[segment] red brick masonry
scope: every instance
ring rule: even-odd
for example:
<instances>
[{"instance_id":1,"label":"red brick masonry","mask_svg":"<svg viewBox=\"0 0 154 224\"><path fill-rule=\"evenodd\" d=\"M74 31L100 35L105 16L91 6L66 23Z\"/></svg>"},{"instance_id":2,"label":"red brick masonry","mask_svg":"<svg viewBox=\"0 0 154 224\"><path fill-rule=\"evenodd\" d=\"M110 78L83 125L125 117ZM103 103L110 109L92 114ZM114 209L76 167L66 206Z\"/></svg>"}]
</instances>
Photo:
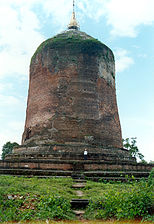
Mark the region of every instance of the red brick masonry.
<instances>
[{"instance_id":1,"label":"red brick masonry","mask_svg":"<svg viewBox=\"0 0 154 224\"><path fill-rule=\"evenodd\" d=\"M78 142L82 143L89 142L101 145L120 148L122 144L121 130L116 100L115 83L115 65L113 53L108 47L84 33L76 30L71 30L58 35L44 42L32 58L30 69L30 78L27 109L25 128L22 141L24 145L31 143L38 145L55 142L65 144L69 142ZM84 40L89 40L87 49L86 47L87 41L84 45ZM89 52L90 47L93 49ZM67 39L71 38L71 42ZM79 45L83 44L80 48ZM57 40L55 45L55 40Z\"/></svg>"}]
</instances>

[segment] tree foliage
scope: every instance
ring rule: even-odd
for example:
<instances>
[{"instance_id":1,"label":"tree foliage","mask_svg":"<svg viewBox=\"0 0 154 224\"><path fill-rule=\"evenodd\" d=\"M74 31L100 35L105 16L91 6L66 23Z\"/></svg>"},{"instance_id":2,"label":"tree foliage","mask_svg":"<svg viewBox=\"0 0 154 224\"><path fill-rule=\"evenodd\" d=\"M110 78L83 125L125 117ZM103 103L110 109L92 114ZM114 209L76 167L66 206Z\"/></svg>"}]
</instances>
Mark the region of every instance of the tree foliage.
<instances>
[{"instance_id":1,"label":"tree foliage","mask_svg":"<svg viewBox=\"0 0 154 224\"><path fill-rule=\"evenodd\" d=\"M3 161L8 153L9 154L13 152L12 151L15 146L19 146L19 144L15 142L11 143L12 142L7 142L7 143L3 145L2 150L2 156L1 157Z\"/></svg>"},{"instance_id":2,"label":"tree foliage","mask_svg":"<svg viewBox=\"0 0 154 224\"><path fill-rule=\"evenodd\" d=\"M123 139L123 147L127 149L127 151L128 149L132 157L136 157L135 158L140 160L142 162L146 162L144 159L144 155L141 153L140 153L138 148L136 144L137 142L136 137L134 138L133 136L130 140L129 138Z\"/></svg>"}]
</instances>

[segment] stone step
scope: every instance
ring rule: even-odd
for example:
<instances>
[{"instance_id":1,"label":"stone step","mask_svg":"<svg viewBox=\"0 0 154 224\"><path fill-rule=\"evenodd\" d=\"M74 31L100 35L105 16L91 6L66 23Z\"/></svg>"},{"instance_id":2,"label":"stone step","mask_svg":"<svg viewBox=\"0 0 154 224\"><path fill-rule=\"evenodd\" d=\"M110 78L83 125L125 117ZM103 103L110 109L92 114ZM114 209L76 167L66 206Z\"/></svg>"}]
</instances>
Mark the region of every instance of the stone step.
<instances>
[{"instance_id":1,"label":"stone step","mask_svg":"<svg viewBox=\"0 0 154 224\"><path fill-rule=\"evenodd\" d=\"M83 197L83 192L79 190L78 190L75 192L78 197Z\"/></svg>"},{"instance_id":2,"label":"stone step","mask_svg":"<svg viewBox=\"0 0 154 224\"><path fill-rule=\"evenodd\" d=\"M70 201L72 209L82 209L87 207L89 203L89 200L87 199L73 199Z\"/></svg>"},{"instance_id":3,"label":"stone step","mask_svg":"<svg viewBox=\"0 0 154 224\"><path fill-rule=\"evenodd\" d=\"M79 163L81 164L85 164L92 163L90 164L97 163L106 163L110 164L117 163L119 162L123 164L127 164L136 165L136 162L127 160L119 160L121 161L114 159L114 160L111 158L106 158L108 159L103 158L97 159L93 158L89 158L86 160L85 160L81 158L75 157L69 158L71 157L66 158L54 157L55 158L45 157L34 158L32 157L21 157L17 158L8 158L4 161L9 164L9 163L19 162L38 162L43 163L45 160L45 162L54 163L73 163L78 165Z\"/></svg>"},{"instance_id":4,"label":"stone step","mask_svg":"<svg viewBox=\"0 0 154 224\"><path fill-rule=\"evenodd\" d=\"M75 183L77 184L73 184L72 187L73 188L83 188L87 185L84 183Z\"/></svg>"},{"instance_id":5,"label":"stone step","mask_svg":"<svg viewBox=\"0 0 154 224\"><path fill-rule=\"evenodd\" d=\"M81 210L73 210L74 214L77 216L83 216L85 213L85 211Z\"/></svg>"},{"instance_id":6,"label":"stone step","mask_svg":"<svg viewBox=\"0 0 154 224\"><path fill-rule=\"evenodd\" d=\"M8 169L4 169L0 168L0 174L1 174L5 175L3 174L15 175L36 176L68 176L70 177L72 175L73 171L56 170L52 170L30 169L23 169L25 168L21 169L22 168L18 169L19 168L15 169L16 168Z\"/></svg>"},{"instance_id":7,"label":"stone step","mask_svg":"<svg viewBox=\"0 0 154 224\"><path fill-rule=\"evenodd\" d=\"M74 182L79 183L85 183L88 182L84 179L74 179Z\"/></svg>"},{"instance_id":8,"label":"stone step","mask_svg":"<svg viewBox=\"0 0 154 224\"><path fill-rule=\"evenodd\" d=\"M87 182L83 179L85 178L91 180L96 180L96 181L100 179L105 180L120 180L125 181L127 178L127 176L131 178L133 175L136 180L143 178L147 178L149 175L150 171L116 171L118 170L106 171L107 170L102 171L98 170L99 171L84 171L80 172L71 170L64 170L40 169L20 168L0 168L0 174L3 175L14 175L21 176L19 175L30 176L36 176L45 177L43 176L50 177L48 176L55 177L72 177L75 182L78 183L85 183Z\"/></svg>"},{"instance_id":9,"label":"stone step","mask_svg":"<svg viewBox=\"0 0 154 224\"><path fill-rule=\"evenodd\" d=\"M88 180L97 181L120 181L124 182L130 179L130 180L134 180L133 179L137 181L141 180L141 178L143 178L143 177L134 177L135 178L127 177L129 178L123 177L87 177ZM148 178L146 177L144 177L146 179Z\"/></svg>"},{"instance_id":10,"label":"stone step","mask_svg":"<svg viewBox=\"0 0 154 224\"><path fill-rule=\"evenodd\" d=\"M36 151L32 152L32 151L28 153L27 148L22 154L21 152L16 154L11 154L7 156L6 160L11 161L13 160L11 159L18 159L23 160L28 159L39 160L48 159L65 160L69 159L81 160L79 161L84 160L83 149L79 152L77 152L76 146L75 148L75 152L72 152L73 148L71 146L71 151L65 151L69 149L68 148L56 152L51 150L47 152L46 150L44 151L46 152L42 151L36 153ZM98 149L97 147L97 153L92 151L96 149L92 148L91 149L88 153L88 158L86 159L96 161L96 160L111 161L115 160L120 161L136 162L135 161L135 159L131 158L129 154L125 150L125 153L121 150L120 149L115 152L115 150L103 149Z\"/></svg>"},{"instance_id":11,"label":"stone step","mask_svg":"<svg viewBox=\"0 0 154 224\"><path fill-rule=\"evenodd\" d=\"M74 181L82 179L80 180L83 180L85 179L84 173L83 172L73 171L72 176L72 178Z\"/></svg>"},{"instance_id":12,"label":"stone step","mask_svg":"<svg viewBox=\"0 0 154 224\"><path fill-rule=\"evenodd\" d=\"M120 171L114 170L116 171L112 170L114 171L85 171L84 174L86 177L103 177L101 178L106 177L124 177L128 175L128 176L141 177L141 176L144 177L148 177L150 172L148 171Z\"/></svg>"}]
</instances>

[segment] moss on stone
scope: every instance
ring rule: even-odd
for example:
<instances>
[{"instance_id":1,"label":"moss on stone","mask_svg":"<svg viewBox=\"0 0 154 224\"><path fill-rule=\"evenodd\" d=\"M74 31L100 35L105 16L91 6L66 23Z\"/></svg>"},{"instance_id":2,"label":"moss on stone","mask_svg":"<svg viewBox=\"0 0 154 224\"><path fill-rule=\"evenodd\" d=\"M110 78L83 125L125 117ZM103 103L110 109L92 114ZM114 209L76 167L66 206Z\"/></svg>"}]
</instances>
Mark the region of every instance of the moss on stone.
<instances>
[{"instance_id":1,"label":"moss on stone","mask_svg":"<svg viewBox=\"0 0 154 224\"><path fill-rule=\"evenodd\" d=\"M38 47L31 60L31 63L34 59L35 60L37 54L39 54L42 50L53 49L68 49L68 48L72 51L78 53L86 54L96 56L100 56L103 49L104 47L108 48L106 46L96 39L92 38L84 39L79 35L77 37L77 35L69 37L68 36L64 37L59 35L57 36L49 39L45 41Z\"/></svg>"}]
</instances>

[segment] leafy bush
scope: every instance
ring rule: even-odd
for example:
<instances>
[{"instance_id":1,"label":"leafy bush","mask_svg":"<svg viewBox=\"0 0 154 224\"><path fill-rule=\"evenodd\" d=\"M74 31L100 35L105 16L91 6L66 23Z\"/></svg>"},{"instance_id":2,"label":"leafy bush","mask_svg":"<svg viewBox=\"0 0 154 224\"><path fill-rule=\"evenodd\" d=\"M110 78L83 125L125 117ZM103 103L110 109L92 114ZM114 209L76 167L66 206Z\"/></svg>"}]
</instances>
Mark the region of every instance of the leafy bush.
<instances>
[{"instance_id":1,"label":"leafy bush","mask_svg":"<svg viewBox=\"0 0 154 224\"><path fill-rule=\"evenodd\" d=\"M148 180L148 185L150 186L154 186L154 169L153 167L149 175Z\"/></svg>"},{"instance_id":2,"label":"leafy bush","mask_svg":"<svg viewBox=\"0 0 154 224\"><path fill-rule=\"evenodd\" d=\"M71 215L71 207L70 202L62 197L56 197L52 195L53 196L47 197L41 197L41 199L39 203L38 202L37 210L38 208L37 218L42 219L50 218L51 219L59 218L62 219L70 219Z\"/></svg>"},{"instance_id":3,"label":"leafy bush","mask_svg":"<svg viewBox=\"0 0 154 224\"><path fill-rule=\"evenodd\" d=\"M125 189L121 189L117 190L113 189L110 190L101 197L94 201L91 201L88 208L86 212L86 216L93 214L91 217L92 218L106 219L111 217L119 219L131 219L145 217L152 214L152 185L150 186L149 187L148 182L144 181L139 182L141 183L135 184L137 183L132 183L132 187L126 190Z\"/></svg>"},{"instance_id":4,"label":"leafy bush","mask_svg":"<svg viewBox=\"0 0 154 224\"><path fill-rule=\"evenodd\" d=\"M47 219L57 219L55 218L62 219L69 219L73 217L70 206L71 206L69 201L64 198L59 196L55 196L51 195L47 197L48 196L37 196L33 197L28 195L25 197L18 195L3 195L1 192L0 197L0 222L3 221L10 221L29 220L33 220L42 219L40 220Z\"/></svg>"},{"instance_id":5,"label":"leafy bush","mask_svg":"<svg viewBox=\"0 0 154 224\"><path fill-rule=\"evenodd\" d=\"M31 220L52 218L67 219L72 219L73 215L70 208L70 198L72 198L73 192L71 188L72 184L72 180L69 178L51 178L47 179L31 178L18 177L8 176L0 176L0 222L5 221Z\"/></svg>"}]
</instances>

